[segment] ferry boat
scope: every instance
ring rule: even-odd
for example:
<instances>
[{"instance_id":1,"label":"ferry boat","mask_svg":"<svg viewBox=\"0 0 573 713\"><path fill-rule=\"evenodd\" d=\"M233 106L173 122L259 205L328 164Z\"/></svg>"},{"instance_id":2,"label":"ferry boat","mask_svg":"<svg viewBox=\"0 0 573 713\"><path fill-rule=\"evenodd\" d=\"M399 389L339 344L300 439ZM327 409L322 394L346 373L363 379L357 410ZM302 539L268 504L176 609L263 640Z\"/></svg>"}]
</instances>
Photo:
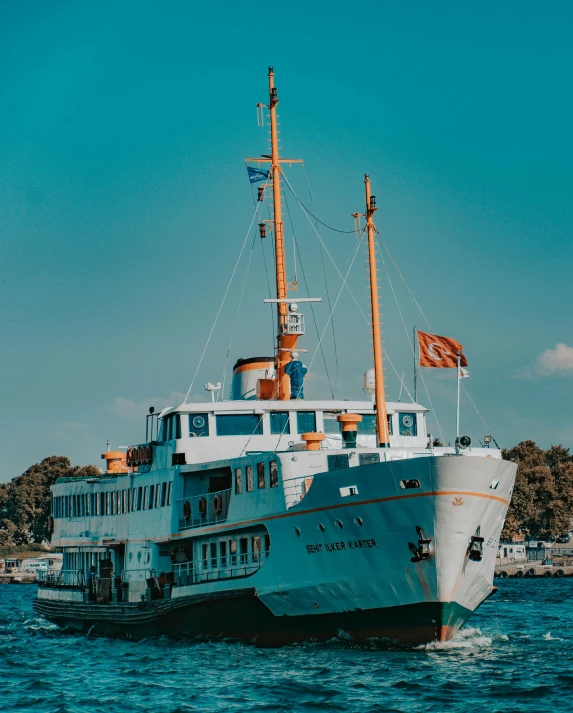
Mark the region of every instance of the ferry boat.
<instances>
[{"instance_id":1,"label":"ferry boat","mask_svg":"<svg viewBox=\"0 0 573 713\"><path fill-rule=\"evenodd\" d=\"M360 230L368 245L374 368L368 372L366 386L373 396L360 401L305 399L304 368L297 351L306 330L301 306L310 299L296 299L286 277L284 234L280 193L282 174L277 135L278 94L270 67L268 107L271 131L271 152L250 161L265 166L259 200L272 202L272 220L260 222L261 237L271 231L276 261L276 298L269 300L277 311L278 332L272 355L238 359L233 370L231 400L213 397L204 403L188 402L147 415L146 441L123 451L104 452L107 468L102 477L60 478L51 489L51 542L65 553L62 570L42 573L34 610L60 626L87 632L145 637L159 634L233 638L268 646L351 636L356 641L384 639L410 644L449 640L491 592L500 535L513 488L516 466L503 460L498 449L472 446L469 437L458 437L454 447L436 447L427 435L427 408L417 403L386 402L375 252L375 199L365 176L366 201Z\"/></svg>"}]
</instances>

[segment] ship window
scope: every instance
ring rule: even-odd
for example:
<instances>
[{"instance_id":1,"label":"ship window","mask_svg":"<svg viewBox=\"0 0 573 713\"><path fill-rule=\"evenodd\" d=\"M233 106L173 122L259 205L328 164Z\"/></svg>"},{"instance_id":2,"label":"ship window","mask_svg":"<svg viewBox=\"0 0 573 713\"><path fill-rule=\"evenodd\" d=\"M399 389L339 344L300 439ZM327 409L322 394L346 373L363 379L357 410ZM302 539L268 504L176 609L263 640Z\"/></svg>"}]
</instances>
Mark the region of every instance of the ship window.
<instances>
[{"instance_id":1,"label":"ship window","mask_svg":"<svg viewBox=\"0 0 573 713\"><path fill-rule=\"evenodd\" d=\"M317 526L317 527L320 531L324 533L325 532L325 528L323 524L319 522Z\"/></svg>"},{"instance_id":2,"label":"ship window","mask_svg":"<svg viewBox=\"0 0 573 713\"><path fill-rule=\"evenodd\" d=\"M103 516L105 513L105 494L106 493L102 492L99 495L100 501L100 505L99 514Z\"/></svg>"},{"instance_id":3,"label":"ship window","mask_svg":"<svg viewBox=\"0 0 573 713\"><path fill-rule=\"evenodd\" d=\"M312 432L316 432L316 416L315 412L307 411L301 411L297 413L297 431L299 434Z\"/></svg>"},{"instance_id":4,"label":"ship window","mask_svg":"<svg viewBox=\"0 0 573 713\"><path fill-rule=\"evenodd\" d=\"M300 529L299 528L295 526L293 529L294 534L298 537L300 537L301 533Z\"/></svg>"},{"instance_id":5,"label":"ship window","mask_svg":"<svg viewBox=\"0 0 573 713\"><path fill-rule=\"evenodd\" d=\"M209 430L208 413L195 413L189 415L189 435L192 437L205 437L209 436Z\"/></svg>"},{"instance_id":6,"label":"ship window","mask_svg":"<svg viewBox=\"0 0 573 713\"><path fill-rule=\"evenodd\" d=\"M250 435L260 435L263 433L261 416L256 414L237 414L233 415L220 415L216 416L216 428L218 436Z\"/></svg>"},{"instance_id":7,"label":"ship window","mask_svg":"<svg viewBox=\"0 0 573 713\"><path fill-rule=\"evenodd\" d=\"M341 436L341 424L337 419L338 413L334 412L324 412L323 417L323 429L325 434L337 436Z\"/></svg>"},{"instance_id":8,"label":"ship window","mask_svg":"<svg viewBox=\"0 0 573 713\"><path fill-rule=\"evenodd\" d=\"M142 496L143 488L138 486L137 491L137 510L141 512L142 506Z\"/></svg>"},{"instance_id":9,"label":"ship window","mask_svg":"<svg viewBox=\"0 0 573 713\"><path fill-rule=\"evenodd\" d=\"M269 464L270 472L270 487L273 488L278 486L278 468L277 461L272 460Z\"/></svg>"},{"instance_id":10,"label":"ship window","mask_svg":"<svg viewBox=\"0 0 573 713\"><path fill-rule=\"evenodd\" d=\"M362 518L361 518L357 516L357 517L354 518L355 525L356 524L361 527L363 526L363 522Z\"/></svg>"},{"instance_id":11,"label":"ship window","mask_svg":"<svg viewBox=\"0 0 573 713\"><path fill-rule=\"evenodd\" d=\"M176 413L173 417L174 421L173 430L173 438L180 439L181 437L181 424L180 415Z\"/></svg>"},{"instance_id":12,"label":"ship window","mask_svg":"<svg viewBox=\"0 0 573 713\"><path fill-rule=\"evenodd\" d=\"M209 563L208 557L209 553L209 549L208 544L203 544L202 547L202 557L203 569L207 571Z\"/></svg>"},{"instance_id":13,"label":"ship window","mask_svg":"<svg viewBox=\"0 0 573 713\"><path fill-rule=\"evenodd\" d=\"M227 550L226 541L222 541L219 543L220 551L220 566L224 568L225 567L227 566Z\"/></svg>"},{"instance_id":14,"label":"ship window","mask_svg":"<svg viewBox=\"0 0 573 713\"><path fill-rule=\"evenodd\" d=\"M290 434L289 423L289 412L270 412L270 420L271 434Z\"/></svg>"},{"instance_id":15,"label":"ship window","mask_svg":"<svg viewBox=\"0 0 573 713\"><path fill-rule=\"evenodd\" d=\"M241 494L242 492L242 469L240 468L236 468L235 471L235 494Z\"/></svg>"},{"instance_id":16,"label":"ship window","mask_svg":"<svg viewBox=\"0 0 573 713\"><path fill-rule=\"evenodd\" d=\"M172 437L171 433L172 431L172 420L171 415L167 415L164 420L166 441L170 441Z\"/></svg>"},{"instance_id":17,"label":"ship window","mask_svg":"<svg viewBox=\"0 0 573 713\"><path fill-rule=\"evenodd\" d=\"M162 485L161 492L161 507L165 507L166 501L167 483L165 481Z\"/></svg>"},{"instance_id":18,"label":"ship window","mask_svg":"<svg viewBox=\"0 0 573 713\"><path fill-rule=\"evenodd\" d=\"M265 470L265 463L260 461L257 465L258 487L259 489L263 489L266 487Z\"/></svg>"},{"instance_id":19,"label":"ship window","mask_svg":"<svg viewBox=\"0 0 573 713\"><path fill-rule=\"evenodd\" d=\"M168 506L171 505L172 489L172 482L171 480L168 484L167 497L167 504Z\"/></svg>"},{"instance_id":20,"label":"ship window","mask_svg":"<svg viewBox=\"0 0 573 713\"><path fill-rule=\"evenodd\" d=\"M231 566L235 566L236 564L237 546L237 541L235 540L230 540L229 543L230 562Z\"/></svg>"},{"instance_id":21,"label":"ship window","mask_svg":"<svg viewBox=\"0 0 573 713\"><path fill-rule=\"evenodd\" d=\"M127 492L126 490L122 490L122 514L125 514L127 511Z\"/></svg>"},{"instance_id":22,"label":"ship window","mask_svg":"<svg viewBox=\"0 0 573 713\"><path fill-rule=\"evenodd\" d=\"M344 526L341 520L335 520L334 524L340 529L343 529L344 527Z\"/></svg>"},{"instance_id":23,"label":"ship window","mask_svg":"<svg viewBox=\"0 0 573 713\"><path fill-rule=\"evenodd\" d=\"M399 431L400 436L416 436L417 434L416 413L398 413Z\"/></svg>"},{"instance_id":24,"label":"ship window","mask_svg":"<svg viewBox=\"0 0 573 713\"><path fill-rule=\"evenodd\" d=\"M376 414L362 414L362 421L357 424L357 431L358 435L376 435L377 427ZM392 435L392 420L391 415L387 415L389 435Z\"/></svg>"},{"instance_id":25,"label":"ship window","mask_svg":"<svg viewBox=\"0 0 573 713\"><path fill-rule=\"evenodd\" d=\"M252 539L252 561L259 561L260 555L260 550L261 540L260 536L254 536Z\"/></svg>"},{"instance_id":26,"label":"ship window","mask_svg":"<svg viewBox=\"0 0 573 713\"><path fill-rule=\"evenodd\" d=\"M380 462L380 453L360 453L359 456L359 465L363 466L364 465L375 464Z\"/></svg>"},{"instance_id":27,"label":"ship window","mask_svg":"<svg viewBox=\"0 0 573 713\"><path fill-rule=\"evenodd\" d=\"M265 535L265 555L268 557L270 553L270 535L266 534L268 535Z\"/></svg>"},{"instance_id":28,"label":"ship window","mask_svg":"<svg viewBox=\"0 0 573 713\"><path fill-rule=\"evenodd\" d=\"M218 561L217 554L217 543L215 542L210 543L211 564L211 568L215 569L216 568L217 568Z\"/></svg>"},{"instance_id":29,"label":"ship window","mask_svg":"<svg viewBox=\"0 0 573 713\"><path fill-rule=\"evenodd\" d=\"M331 471L348 468L349 466L349 458L348 454L340 454L336 455L327 455L328 470Z\"/></svg>"},{"instance_id":30,"label":"ship window","mask_svg":"<svg viewBox=\"0 0 573 713\"><path fill-rule=\"evenodd\" d=\"M147 511L149 504L149 486L145 486L144 488L143 495L143 509Z\"/></svg>"},{"instance_id":31,"label":"ship window","mask_svg":"<svg viewBox=\"0 0 573 713\"><path fill-rule=\"evenodd\" d=\"M153 509L154 505L155 497L155 486L151 484L149 491L149 509Z\"/></svg>"},{"instance_id":32,"label":"ship window","mask_svg":"<svg viewBox=\"0 0 573 713\"><path fill-rule=\"evenodd\" d=\"M253 465L247 465L246 468L246 490L250 492L254 490Z\"/></svg>"},{"instance_id":33,"label":"ship window","mask_svg":"<svg viewBox=\"0 0 573 713\"><path fill-rule=\"evenodd\" d=\"M240 538L240 564L247 564L248 560L248 538Z\"/></svg>"},{"instance_id":34,"label":"ship window","mask_svg":"<svg viewBox=\"0 0 573 713\"><path fill-rule=\"evenodd\" d=\"M117 503L116 512L118 515L121 514L121 495L122 491L117 491Z\"/></svg>"},{"instance_id":35,"label":"ship window","mask_svg":"<svg viewBox=\"0 0 573 713\"><path fill-rule=\"evenodd\" d=\"M105 513L106 515L110 515L111 511L110 498L110 492L106 492L105 495L106 502L105 507Z\"/></svg>"},{"instance_id":36,"label":"ship window","mask_svg":"<svg viewBox=\"0 0 573 713\"><path fill-rule=\"evenodd\" d=\"M116 492L112 491L110 494L111 515L115 515L116 513Z\"/></svg>"}]
</instances>

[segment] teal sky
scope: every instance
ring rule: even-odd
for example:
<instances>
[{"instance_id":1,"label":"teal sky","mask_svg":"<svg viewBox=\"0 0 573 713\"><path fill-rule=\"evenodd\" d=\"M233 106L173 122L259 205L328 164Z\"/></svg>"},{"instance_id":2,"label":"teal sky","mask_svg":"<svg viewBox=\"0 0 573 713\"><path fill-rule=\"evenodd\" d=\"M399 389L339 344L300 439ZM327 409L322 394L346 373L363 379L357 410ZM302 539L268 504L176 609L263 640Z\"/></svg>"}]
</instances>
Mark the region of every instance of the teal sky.
<instances>
[{"instance_id":1,"label":"teal sky","mask_svg":"<svg viewBox=\"0 0 573 713\"><path fill-rule=\"evenodd\" d=\"M472 374L467 387L499 444L509 446L525 438L573 447L572 180L573 151L572 42L573 6L567 2L494 2L260 3L120 2L10 2L0 0L0 234L2 458L0 481L8 480L49 454L65 454L76 463L98 463L108 438L114 447L143 440L146 407L173 404L188 388L253 214L253 204L243 158L267 152L267 130L256 126L255 103L267 100L267 66L275 66L283 154L305 159L305 168L286 169L294 188L309 205L308 178L317 215L331 226L351 230L351 213L364 210L363 173L369 172L378 201L377 227L435 332L463 342ZM256 240L227 368L238 358L273 352L261 241ZM361 397L362 373L370 366L369 330L348 294L343 292L334 315L338 361L337 397ZM220 380L251 248L250 239L192 393L202 398L204 382ZM289 205L310 294L326 297L320 245L292 198ZM412 367L404 332L386 276L382 278L385 347L411 391ZM455 419L454 372L433 370L425 376L445 438L453 439ZM355 236L320 230L323 241L344 273L355 246ZM318 357L309 376L306 398L330 396L323 363ZM426 326L391 272L407 328ZM364 263L360 255L348 279L352 290L366 310ZM463 403L461 428L474 437L486 433L475 412ZM318 340L308 307L305 343L309 361ZM331 331L323 340L331 381L336 370ZM333 265L324 257L332 302L340 289ZM389 368L387 395L397 399L400 384ZM326 301L315 308L320 332L329 314ZM289 277L294 278L291 241Z\"/></svg>"}]
</instances>

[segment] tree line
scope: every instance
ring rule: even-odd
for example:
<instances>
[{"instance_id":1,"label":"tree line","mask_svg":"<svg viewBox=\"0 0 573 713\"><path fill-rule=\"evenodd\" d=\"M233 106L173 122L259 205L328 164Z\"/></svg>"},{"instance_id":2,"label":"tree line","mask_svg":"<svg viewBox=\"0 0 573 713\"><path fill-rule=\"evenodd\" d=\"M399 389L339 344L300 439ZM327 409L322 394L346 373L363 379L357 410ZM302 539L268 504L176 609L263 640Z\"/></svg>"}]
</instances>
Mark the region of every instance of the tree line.
<instances>
[{"instance_id":1,"label":"tree line","mask_svg":"<svg viewBox=\"0 0 573 713\"><path fill-rule=\"evenodd\" d=\"M509 449L503 449L503 458L517 463L518 469L511 503L501 537L508 539L524 536L531 538L549 540L565 537L573 528L573 457L566 448L560 445L544 450L528 439ZM32 466L23 474L0 486L0 546L14 546L41 543L48 538L47 530L50 502L50 487L60 477L97 477L101 475L100 469L93 465L81 466L72 466L70 459L64 456L51 456Z\"/></svg>"}]
</instances>

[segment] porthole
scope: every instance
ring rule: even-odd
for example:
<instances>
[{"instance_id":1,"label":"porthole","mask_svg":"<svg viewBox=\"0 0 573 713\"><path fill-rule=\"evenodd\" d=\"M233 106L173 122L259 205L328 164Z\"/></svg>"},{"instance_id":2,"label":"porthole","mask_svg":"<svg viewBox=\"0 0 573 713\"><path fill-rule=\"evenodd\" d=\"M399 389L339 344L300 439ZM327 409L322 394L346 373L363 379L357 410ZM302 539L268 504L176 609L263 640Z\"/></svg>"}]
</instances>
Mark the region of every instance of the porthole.
<instances>
[{"instance_id":1,"label":"porthole","mask_svg":"<svg viewBox=\"0 0 573 713\"><path fill-rule=\"evenodd\" d=\"M335 520L335 524L338 528L343 529L344 525L343 524L340 520Z\"/></svg>"},{"instance_id":2,"label":"porthole","mask_svg":"<svg viewBox=\"0 0 573 713\"><path fill-rule=\"evenodd\" d=\"M300 537L301 533L299 528L298 527L294 527L293 530L294 534L298 537Z\"/></svg>"},{"instance_id":3,"label":"porthole","mask_svg":"<svg viewBox=\"0 0 573 713\"><path fill-rule=\"evenodd\" d=\"M323 524L322 523L318 523L317 528L318 529L322 532L325 532L325 528Z\"/></svg>"},{"instance_id":4,"label":"porthole","mask_svg":"<svg viewBox=\"0 0 573 713\"><path fill-rule=\"evenodd\" d=\"M361 518L357 516L357 517L354 518L355 525L356 524L361 527L363 526L363 522L362 518Z\"/></svg>"}]
</instances>

